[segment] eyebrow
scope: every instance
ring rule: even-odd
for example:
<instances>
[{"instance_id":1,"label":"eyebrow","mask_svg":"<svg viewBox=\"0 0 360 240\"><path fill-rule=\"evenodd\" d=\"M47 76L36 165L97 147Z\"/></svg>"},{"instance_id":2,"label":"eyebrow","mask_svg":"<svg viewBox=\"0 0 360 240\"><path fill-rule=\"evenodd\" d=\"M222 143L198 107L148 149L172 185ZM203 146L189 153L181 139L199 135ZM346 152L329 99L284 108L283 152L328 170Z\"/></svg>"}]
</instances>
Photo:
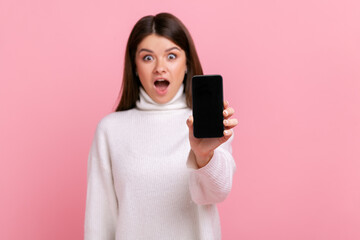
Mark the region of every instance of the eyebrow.
<instances>
[{"instance_id":1,"label":"eyebrow","mask_svg":"<svg viewBox=\"0 0 360 240\"><path fill-rule=\"evenodd\" d=\"M166 49L165 52L170 52L168 51L176 50L180 51L181 50L177 47L171 47L173 48ZM148 52L153 53L153 51L145 48L143 48L139 50L138 54L143 51L144 51Z\"/></svg>"}]
</instances>

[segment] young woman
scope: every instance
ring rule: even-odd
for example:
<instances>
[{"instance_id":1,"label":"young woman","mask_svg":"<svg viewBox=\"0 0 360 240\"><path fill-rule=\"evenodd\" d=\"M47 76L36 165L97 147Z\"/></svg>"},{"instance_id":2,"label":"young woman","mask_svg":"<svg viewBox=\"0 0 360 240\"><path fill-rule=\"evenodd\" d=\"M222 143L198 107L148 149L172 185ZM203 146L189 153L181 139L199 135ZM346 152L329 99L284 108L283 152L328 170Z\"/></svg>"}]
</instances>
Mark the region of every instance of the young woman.
<instances>
[{"instance_id":1,"label":"young woman","mask_svg":"<svg viewBox=\"0 0 360 240\"><path fill-rule=\"evenodd\" d=\"M155 16L146 16L138 21L131 32L127 45L120 103L115 111L104 117L98 124L88 159L88 182L85 218L85 239L104 240L137 239L174 239L195 240L204 239L208 240L221 238L220 223L216 204L224 200L231 190L233 175L235 171L235 163L231 153L232 130L237 124L237 120L231 118L234 111L226 101L224 105L224 137L209 139L198 139L193 136L191 81L192 76L203 74L201 66L191 37L185 26L174 15L162 13Z\"/></svg>"}]
</instances>

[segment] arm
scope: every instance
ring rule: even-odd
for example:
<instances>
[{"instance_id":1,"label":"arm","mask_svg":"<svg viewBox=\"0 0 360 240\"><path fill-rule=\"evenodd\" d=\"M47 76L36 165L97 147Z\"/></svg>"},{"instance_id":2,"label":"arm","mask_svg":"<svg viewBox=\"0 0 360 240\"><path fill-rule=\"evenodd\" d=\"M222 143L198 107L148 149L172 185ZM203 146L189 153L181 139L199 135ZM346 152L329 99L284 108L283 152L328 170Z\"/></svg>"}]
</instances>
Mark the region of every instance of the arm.
<instances>
[{"instance_id":1,"label":"arm","mask_svg":"<svg viewBox=\"0 0 360 240\"><path fill-rule=\"evenodd\" d=\"M88 158L88 166L87 179L88 183L87 187L86 208L85 213L84 240L100 239L105 240L115 239L117 208L117 199L115 193L112 174L111 170L110 155L108 151L108 146L106 140L106 135L100 124L97 127Z\"/></svg>"},{"instance_id":2,"label":"arm","mask_svg":"<svg viewBox=\"0 0 360 240\"><path fill-rule=\"evenodd\" d=\"M191 169L189 180L189 187L191 196L193 201L198 204L213 204L221 202L225 200L232 187L233 174L235 173L236 167L232 154L231 141L232 143L233 136L227 141L214 150L214 153L210 161L202 168L198 168L195 164L195 156L191 150L188 161L189 166Z\"/></svg>"},{"instance_id":3,"label":"arm","mask_svg":"<svg viewBox=\"0 0 360 240\"><path fill-rule=\"evenodd\" d=\"M228 106L230 105L225 100L224 105L224 136L219 138L195 138L193 134L193 118L191 115L187 121L189 129L189 138L191 149L187 164L189 168L193 168L190 174L189 184L191 196L194 202L201 204L211 204L218 203L224 200L231 190L232 184L232 179L236 168L232 153L231 143L233 139L233 132L232 130L238 123L237 119L230 119L234 112L234 109Z\"/></svg>"}]
</instances>

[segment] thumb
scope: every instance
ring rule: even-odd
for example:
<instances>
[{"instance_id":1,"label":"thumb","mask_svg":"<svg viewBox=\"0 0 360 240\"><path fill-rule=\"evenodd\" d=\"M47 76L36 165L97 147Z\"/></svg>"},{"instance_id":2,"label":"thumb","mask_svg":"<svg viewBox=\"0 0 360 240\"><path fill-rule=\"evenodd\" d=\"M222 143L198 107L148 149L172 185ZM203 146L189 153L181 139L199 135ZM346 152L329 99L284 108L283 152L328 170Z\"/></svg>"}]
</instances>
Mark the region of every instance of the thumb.
<instances>
[{"instance_id":1,"label":"thumb","mask_svg":"<svg viewBox=\"0 0 360 240\"><path fill-rule=\"evenodd\" d=\"M189 129L189 134L192 134L189 136L192 136L193 132L193 117L194 116L190 115L186 122Z\"/></svg>"}]
</instances>

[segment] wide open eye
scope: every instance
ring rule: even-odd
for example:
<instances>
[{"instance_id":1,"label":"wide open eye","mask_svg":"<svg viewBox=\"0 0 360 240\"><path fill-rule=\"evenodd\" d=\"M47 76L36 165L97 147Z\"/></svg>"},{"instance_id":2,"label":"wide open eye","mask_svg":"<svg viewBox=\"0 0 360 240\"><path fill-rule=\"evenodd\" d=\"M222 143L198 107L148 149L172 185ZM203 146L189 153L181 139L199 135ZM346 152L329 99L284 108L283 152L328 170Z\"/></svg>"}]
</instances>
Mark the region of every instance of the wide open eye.
<instances>
[{"instance_id":1,"label":"wide open eye","mask_svg":"<svg viewBox=\"0 0 360 240\"><path fill-rule=\"evenodd\" d=\"M176 58L177 56L175 54L171 53L168 55L168 59L172 60Z\"/></svg>"},{"instance_id":2,"label":"wide open eye","mask_svg":"<svg viewBox=\"0 0 360 240\"><path fill-rule=\"evenodd\" d=\"M153 59L154 58L150 55L147 55L143 57L143 60L146 61L152 61Z\"/></svg>"}]
</instances>

